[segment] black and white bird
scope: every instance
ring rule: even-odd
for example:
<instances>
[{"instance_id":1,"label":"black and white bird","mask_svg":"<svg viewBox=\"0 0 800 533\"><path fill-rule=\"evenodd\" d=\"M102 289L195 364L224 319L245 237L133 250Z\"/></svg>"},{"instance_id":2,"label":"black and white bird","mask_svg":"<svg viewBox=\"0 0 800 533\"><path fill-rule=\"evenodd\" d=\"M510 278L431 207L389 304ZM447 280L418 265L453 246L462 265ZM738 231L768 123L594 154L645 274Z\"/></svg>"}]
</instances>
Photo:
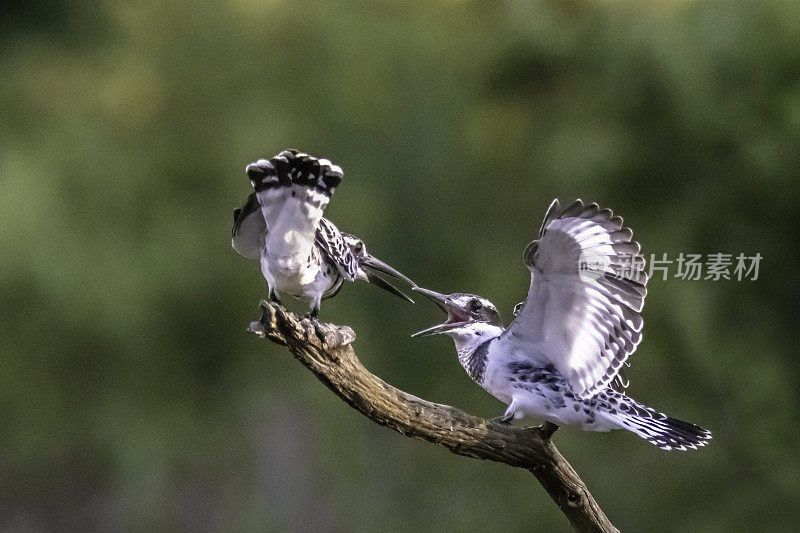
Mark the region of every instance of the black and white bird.
<instances>
[{"instance_id":1,"label":"black and white bird","mask_svg":"<svg viewBox=\"0 0 800 533\"><path fill-rule=\"evenodd\" d=\"M603 431L620 428L629 430L664 450L685 450L705 446L712 433L693 424L672 418L638 402L612 387L612 383L642 339L642 311L647 280L638 242L632 241L632 231L609 210L578 200L564 208L555 199L548 210L537 239L524 250L524 260L531 272L531 282L526 300L517 308L515 320L505 329L494 304L479 296L460 293L445 295L418 287L413 288L435 301L448 315L448 321L413 335L447 334L454 339L460 363L475 382L508 406L502 421L507 422L529 415L560 425L577 425L586 430Z\"/></svg>"},{"instance_id":2,"label":"black and white bird","mask_svg":"<svg viewBox=\"0 0 800 533\"><path fill-rule=\"evenodd\" d=\"M234 210L234 223L232 231L232 246L240 255L260 261L262 272L268 283L270 300L280 302L279 298L289 295L309 303L311 317L317 317L321 301L338 293L344 281L365 280L409 301L414 301L377 274L384 273L414 285L411 280L393 268L367 253L364 243L355 236L342 232L331 222L322 216L331 196L343 177L342 169L326 159L321 159L290 149L281 152L269 160L263 158L246 166L246 172L254 189L242 208Z\"/></svg>"}]
</instances>

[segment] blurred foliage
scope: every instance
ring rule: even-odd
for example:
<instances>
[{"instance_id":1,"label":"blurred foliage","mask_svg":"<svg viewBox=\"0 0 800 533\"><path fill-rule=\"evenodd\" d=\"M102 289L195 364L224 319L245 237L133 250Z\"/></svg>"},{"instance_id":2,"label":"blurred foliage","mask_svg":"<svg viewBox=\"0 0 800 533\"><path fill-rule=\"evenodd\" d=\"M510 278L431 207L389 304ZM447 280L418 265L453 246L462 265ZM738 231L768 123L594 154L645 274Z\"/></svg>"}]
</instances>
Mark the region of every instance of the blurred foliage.
<instances>
[{"instance_id":1,"label":"blurred foliage","mask_svg":"<svg viewBox=\"0 0 800 533\"><path fill-rule=\"evenodd\" d=\"M236 255L229 246L230 215L250 191L244 164L290 146L333 159L345 169L345 179L327 213L341 228L363 237L373 252L431 289L482 293L507 312L525 295L529 276L519 257L552 198L594 200L623 214L647 253L760 253L765 257L757 282L652 280L645 312L646 336L628 372L633 397L715 431L711 447L692 453L663 453L628 433L592 434L562 428L555 439L617 526L626 531L792 531L798 522L799 464L797 326L800 303L794 265L800 246L795 212L800 206L800 3L761 1L334 1L122 2L79 0L46 3L3 2L0 10L0 528L4 530L483 530L566 530L568 524L529 473L494 464L467 460L376 426L342 404L278 347L258 341L244 332L266 287L256 264ZM367 366L388 381L414 394L489 417L504 407L468 380L447 338L412 340L407 335L440 319L434 306L406 304L360 283L323 304L322 318L355 327L358 351Z\"/></svg>"}]
</instances>

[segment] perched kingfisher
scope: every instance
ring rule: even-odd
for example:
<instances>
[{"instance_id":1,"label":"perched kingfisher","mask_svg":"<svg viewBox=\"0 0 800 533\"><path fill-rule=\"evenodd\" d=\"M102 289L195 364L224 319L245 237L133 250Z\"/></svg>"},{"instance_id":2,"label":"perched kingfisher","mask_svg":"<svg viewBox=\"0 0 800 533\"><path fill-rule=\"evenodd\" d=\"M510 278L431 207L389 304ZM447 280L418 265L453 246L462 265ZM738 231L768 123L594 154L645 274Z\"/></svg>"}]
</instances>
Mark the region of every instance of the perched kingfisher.
<instances>
[{"instance_id":1,"label":"perched kingfisher","mask_svg":"<svg viewBox=\"0 0 800 533\"><path fill-rule=\"evenodd\" d=\"M261 159L246 166L246 172L254 189L242 208L234 210L234 223L232 231L232 246L240 254L248 258L260 260L261 270L269 286L268 296L270 300L280 303L279 298L288 295L310 303L310 317L317 317L322 299L334 296L340 289L344 280L353 281L358 279L370 282L413 303L413 300L377 274L384 273L414 285L411 280L393 268L367 253L364 243L355 236L342 232L331 222L322 216L331 196L343 177L342 169L326 159L319 159L290 148L269 159Z\"/></svg>"},{"instance_id":2,"label":"perched kingfisher","mask_svg":"<svg viewBox=\"0 0 800 533\"><path fill-rule=\"evenodd\" d=\"M639 244L632 240L632 231L610 210L577 200L563 209L556 199L550 206L539 231L539 238L528 245L524 252L524 260L531 272L531 281L526 300L515 309L515 319L504 329L497 308L487 299L471 294L458 293L446 295L418 287L413 288L434 300L448 315L448 321L412 335L447 334L454 340L460 363L475 382L508 406L501 421L507 423L527 415L541 418L557 425L577 425L586 430L603 431L620 428L630 431L665 450L695 449L706 444L712 433L693 424L675 419L639 403L611 386L642 339L642 311L647 281Z\"/></svg>"}]
</instances>

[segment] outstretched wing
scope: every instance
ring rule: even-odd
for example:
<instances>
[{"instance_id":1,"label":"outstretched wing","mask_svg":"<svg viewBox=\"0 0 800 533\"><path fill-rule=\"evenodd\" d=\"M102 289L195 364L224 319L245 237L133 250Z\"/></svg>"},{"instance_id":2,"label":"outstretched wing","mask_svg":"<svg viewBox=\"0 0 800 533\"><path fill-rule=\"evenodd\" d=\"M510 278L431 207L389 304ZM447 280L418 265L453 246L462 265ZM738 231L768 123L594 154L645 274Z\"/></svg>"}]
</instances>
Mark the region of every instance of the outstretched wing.
<instances>
[{"instance_id":1,"label":"outstretched wing","mask_svg":"<svg viewBox=\"0 0 800 533\"><path fill-rule=\"evenodd\" d=\"M255 193L251 193L242 208L234 210L234 224L232 230L232 246L238 253L245 257L252 259L259 259L261 251L264 246L267 232L266 222L261 211L259 203Z\"/></svg>"},{"instance_id":2,"label":"outstretched wing","mask_svg":"<svg viewBox=\"0 0 800 533\"><path fill-rule=\"evenodd\" d=\"M623 226L623 220L609 210L577 200L564 209L556 199L548 210L537 240L528 245L523 257L531 272L531 284L524 304L507 330L499 340L519 356L554 365L568 380L579 397L590 397L610 384L641 341L643 321L640 314L646 294L647 278L639 244L632 240L632 230Z\"/></svg>"},{"instance_id":3,"label":"outstretched wing","mask_svg":"<svg viewBox=\"0 0 800 533\"><path fill-rule=\"evenodd\" d=\"M325 218L321 218L319 222L316 234L315 241L325 258L336 266L341 275L350 281L354 281L358 275L359 264L355 256L352 252L349 246L345 241L342 234L334 224Z\"/></svg>"}]
</instances>

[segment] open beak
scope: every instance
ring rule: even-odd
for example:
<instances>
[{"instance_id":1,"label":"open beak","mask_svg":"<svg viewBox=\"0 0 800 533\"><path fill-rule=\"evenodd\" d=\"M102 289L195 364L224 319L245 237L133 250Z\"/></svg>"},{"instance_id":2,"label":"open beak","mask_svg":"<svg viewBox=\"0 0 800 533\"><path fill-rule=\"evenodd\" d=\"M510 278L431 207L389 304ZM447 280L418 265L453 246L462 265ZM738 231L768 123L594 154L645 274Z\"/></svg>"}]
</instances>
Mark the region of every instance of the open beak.
<instances>
[{"instance_id":1,"label":"open beak","mask_svg":"<svg viewBox=\"0 0 800 533\"><path fill-rule=\"evenodd\" d=\"M412 299L393 285L378 275L379 272L396 278L406 282L413 286L414 282L392 267L376 258L370 255L366 255L360 259L359 263L366 274L369 282L395 295L412 303L415 303Z\"/></svg>"},{"instance_id":2,"label":"open beak","mask_svg":"<svg viewBox=\"0 0 800 533\"><path fill-rule=\"evenodd\" d=\"M411 337L416 337L427 336L444 333L450 330L461 326L468 322L469 318L469 314L463 310L451 299L447 296L437 292L422 288L422 287L415 286L411 289L424 295L435 303L444 311L448 314L448 319L443 323L420 331L411 335Z\"/></svg>"}]
</instances>

